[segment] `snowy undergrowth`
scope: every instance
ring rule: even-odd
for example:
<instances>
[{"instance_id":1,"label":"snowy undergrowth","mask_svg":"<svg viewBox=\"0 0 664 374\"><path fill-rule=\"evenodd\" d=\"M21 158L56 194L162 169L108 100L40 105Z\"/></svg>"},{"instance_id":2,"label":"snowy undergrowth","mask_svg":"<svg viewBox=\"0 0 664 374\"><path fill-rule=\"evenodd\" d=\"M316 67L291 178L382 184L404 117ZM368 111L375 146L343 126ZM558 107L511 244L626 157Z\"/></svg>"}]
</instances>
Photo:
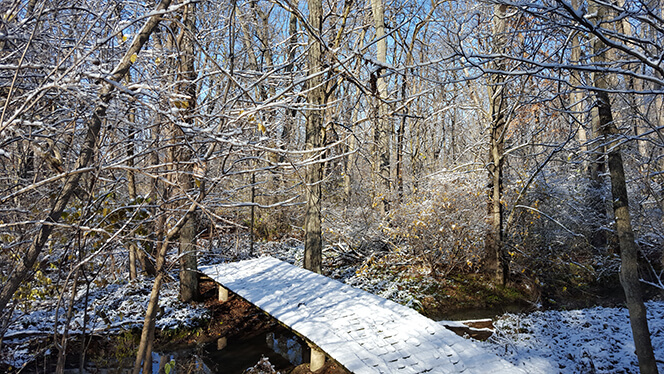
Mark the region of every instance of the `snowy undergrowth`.
<instances>
[{"instance_id":1,"label":"snowy undergrowth","mask_svg":"<svg viewBox=\"0 0 664 374\"><path fill-rule=\"evenodd\" d=\"M411 290L421 288L422 281L409 280L403 269L396 271L385 271L386 261L393 260L377 256L375 261L379 266L373 266L374 260L368 260L364 264L339 266L334 264L338 253L328 246L323 251L325 270L329 272L327 275L354 287L362 289L398 303L412 307L419 305L418 297ZM303 243L295 239L290 239L286 242L258 242L254 244L254 251L253 255L243 252L237 252L242 259L254 257L270 256L301 267L303 263L304 251ZM404 260L400 258L398 262Z\"/></svg>"},{"instance_id":2,"label":"snowy undergrowth","mask_svg":"<svg viewBox=\"0 0 664 374\"><path fill-rule=\"evenodd\" d=\"M286 262L299 266L303 265L304 246L303 242L294 238L286 238L279 241L274 241L264 242L260 241L254 242L252 253L248 244L249 235L237 235L233 236L221 237L214 241L215 248L210 251L202 251L198 262L208 265L237 261L264 256L271 256Z\"/></svg>"},{"instance_id":3,"label":"snowy undergrowth","mask_svg":"<svg viewBox=\"0 0 664 374\"><path fill-rule=\"evenodd\" d=\"M638 365L629 320L628 311L624 308L612 308L597 307L588 309L564 311L540 311L528 314L507 314L495 321L496 332L487 342L481 343L488 349L532 374L550 374L557 373L566 374L589 373L605 374L638 373ZM664 372L664 326L664 301L651 301L646 304L651 335L656 358L660 361L658 365L660 372Z\"/></svg>"},{"instance_id":4,"label":"snowy undergrowth","mask_svg":"<svg viewBox=\"0 0 664 374\"><path fill-rule=\"evenodd\" d=\"M341 280L351 286L356 287L406 306L416 309L421 309L421 289L426 288L427 282L427 278L422 278L416 279L412 277L403 269L394 269L386 273L385 268L368 266L365 264L357 268L352 274Z\"/></svg>"},{"instance_id":5,"label":"snowy undergrowth","mask_svg":"<svg viewBox=\"0 0 664 374\"><path fill-rule=\"evenodd\" d=\"M527 314L505 314L494 323L497 332L490 340L479 344L533 374L620 373L637 373L638 369L627 311L622 308L596 308L567 311L544 311ZM331 276L351 285L417 309L420 298L427 294L427 269L419 264L410 263L399 255L387 252L376 253L372 260L337 265L339 252L328 248L324 250L325 266ZM82 334L83 310L87 311L88 319L85 332L112 334L128 328L141 327L152 284L152 279L141 278L132 282L120 281L104 285L91 284L85 309L85 288L80 286L77 294L74 317L69 327L71 335ZM23 311L16 311L3 342L2 361L18 368L34 358L34 352L29 349L28 343L37 336L52 336L55 323L55 298L37 298ZM283 242L255 243L253 253L249 253L246 246L229 243L201 256L201 262L209 264L267 255L301 266L304 246L296 238ZM164 283L160 295L160 310L157 327L161 329L194 326L199 320L208 318L205 308L181 303L177 300L178 281ZM647 302L650 327L657 360L664 361L664 301ZM59 330L61 330L67 306L61 304L59 312ZM659 363L660 372L664 372L664 364Z\"/></svg>"},{"instance_id":6,"label":"snowy undergrowth","mask_svg":"<svg viewBox=\"0 0 664 374\"><path fill-rule=\"evenodd\" d=\"M418 276L416 280L411 273L413 268L419 266L406 266L410 260L401 253L393 253L380 251L361 262L339 264L340 251L335 246L329 245L323 249L324 265L326 275L352 286L416 309L421 306L420 299L428 283L422 271L418 271ZM236 245L232 239L225 241L223 254L215 251L207 253L204 260L205 264L213 264L230 261L235 261L264 256L270 256L301 267L303 267L304 245L300 240L290 238L277 242L255 242L253 252L249 254L248 245Z\"/></svg>"},{"instance_id":7,"label":"snowy undergrowth","mask_svg":"<svg viewBox=\"0 0 664 374\"><path fill-rule=\"evenodd\" d=\"M76 295L73 316L69 326L69 334L73 336L82 335L84 326L86 334L116 334L123 330L142 326L153 282L151 278L140 278L133 281L120 281L105 285L92 285L87 293L85 287L80 287ZM21 367L27 362L34 359L34 352L29 352L27 345L36 338L51 336L55 330L57 298L36 298L24 311L16 311L3 340L2 361L15 367ZM179 302L178 297L178 282L172 281L162 284L159 301L160 309L156 324L157 328L163 330L195 326L198 322L209 318L206 308ZM63 333L67 306L61 304L58 310L58 332ZM63 299L68 304L70 297L66 295ZM86 314L88 321L83 321Z\"/></svg>"}]
</instances>

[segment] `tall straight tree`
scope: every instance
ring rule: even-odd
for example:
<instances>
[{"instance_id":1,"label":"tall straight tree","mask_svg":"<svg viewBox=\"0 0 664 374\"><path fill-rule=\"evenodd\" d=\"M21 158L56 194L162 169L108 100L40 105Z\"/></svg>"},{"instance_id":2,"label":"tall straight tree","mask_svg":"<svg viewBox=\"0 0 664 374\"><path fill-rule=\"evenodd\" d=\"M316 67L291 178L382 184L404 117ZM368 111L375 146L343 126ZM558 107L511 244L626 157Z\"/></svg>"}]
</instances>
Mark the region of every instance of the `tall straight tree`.
<instances>
[{"instance_id":1,"label":"tall straight tree","mask_svg":"<svg viewBox=\"0 0 664 374\"><path fill-rule=\"evenodd\" d=\"M491 122L489 129L489 154L487 166L489 172L487 222L488 226L485 241L485 256L486 270L499 284L505 284L509 274L508 258L505 253L503 241L503 207L502 203L503 187L504 144L506 129L506 109L505 78L504 72L506 67L503 59L497 58L493 63L493 72L489 77L488 93ZM492 49L495 55L503 53L506 45L507 38L505 33L506 27L507 6L503 4L494 5L493 30L493 40Z\"/></svg>"},{"instance_id":2,"label":"tall straight tree","mask_svg":"<svg viewBox=\"0 0 664 374\"><path fill-rule=\"evenodd\" d=\"M380 65L375 72L376 88L375 94L377 98L376 103L376 121L374 129L375 152L374 157L376 165L376 172L378 180L376 195L380 197L380 206L383 212L389 211L389 202L388 198L390 190L390 141L391 129L390 122L387 118L387 110L384 102L387 98L387 86L385 79L382 75L384 68ZM387 50L387 41L385 33L384 6L382 0L371 0L373 18L376 31L376 43L377 59L379 63L386 64Z\"/></svg>"},{"instance_id":3,"label":"tall straight tree","mask_svg":"<svg viewBox=\"0 0 664 374\"><path fill-rule=\"evenodd\" d=\"M321 0L308 0L309 15L308 19L310 26L308 60L307 101L309 105L306 115L306 124L305 147L309 150L314 150L322 147L322 136L325 95L322 78L323 62L323 51L321 43L323 16L322 4ZM322 164L313 157L306 169L306 207L304 227L305 237L304 267L319 274L322 269L321 203L322 193L321 185L323 169ZM313 152L309 155L314 156Z\"/></svg>"},{"instance_id":4,"label":"tall straight tree","mask_svg":"<svg viewBox=\"0 0 664 374\"><path fill-rule=\"evenodd\" d=\"M180 53L178 72L178 82L177 89L184 105L179 105L183 108L182 114L184 123L193 125L197 95L195 61L194 35L196 19L195 10L195 3L186 4L183 19L180 38ZM179 238L180 246L180 292L179 297L182 302L196 301L199 297L196 248L195 241L197 224L195 212L188 212ZM194 188L193 173L193 153L189 146L186 135L182 128L173 123L173 134L174 142L179 149L174 150L176 154L174 164L177 168L177 176L180 188L185 195L191 194Z\"/></svg>"},{"instance_id":5,"label":"tall straight tree","mask_svg":"<svg viewBox=\"0 0 664 374\"><path fill-rule=\"evenodd\" d=\"M643 293L638 270L638 249L631 223L625 174L619 141L614 139L619 132L613 118L611 102L607 91L611 88L609 74L598 69L592 75L599 134L604 138L605 142L613 142L609 148L608 159L614 213L621 257L621 268L620 279L625 295L641 374L654 374L658 373L648 326L646 310L643 299ZM609 59L607 55L607 47L598 36L593 36L591 43L595 64L601 65ZM610 12L608 8L602 4L592 1L589 5L589 12L595 15L597 25L601 25L609 19Z\"/></svg>"}]
</instances>

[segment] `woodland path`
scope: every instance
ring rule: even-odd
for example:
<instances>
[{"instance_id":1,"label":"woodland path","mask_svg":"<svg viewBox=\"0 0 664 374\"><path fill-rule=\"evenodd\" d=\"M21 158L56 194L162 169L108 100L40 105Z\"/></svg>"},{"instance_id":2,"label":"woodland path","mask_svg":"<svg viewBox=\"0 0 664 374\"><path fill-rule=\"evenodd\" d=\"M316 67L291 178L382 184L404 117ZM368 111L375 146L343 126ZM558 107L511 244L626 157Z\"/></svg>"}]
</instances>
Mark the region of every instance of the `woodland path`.
<instances>
[{"instance_id":1,"label":"woodland path","mask_svg":"<svg viewBox=\"0 0 664 374\"><path fill-rule=\"evenodd\" d=\"M265 311L308 342L312 348L312 370L315 360L323 358L321 351L353 373L452 373L503 374L524 372L501 358L480 348L473 342L458 336L441 325L409 308L340 282L270 257L264 257L239 262L200 267L201 271L220 285L220 297L229 290Z\"/></svg>"}]
</instances>

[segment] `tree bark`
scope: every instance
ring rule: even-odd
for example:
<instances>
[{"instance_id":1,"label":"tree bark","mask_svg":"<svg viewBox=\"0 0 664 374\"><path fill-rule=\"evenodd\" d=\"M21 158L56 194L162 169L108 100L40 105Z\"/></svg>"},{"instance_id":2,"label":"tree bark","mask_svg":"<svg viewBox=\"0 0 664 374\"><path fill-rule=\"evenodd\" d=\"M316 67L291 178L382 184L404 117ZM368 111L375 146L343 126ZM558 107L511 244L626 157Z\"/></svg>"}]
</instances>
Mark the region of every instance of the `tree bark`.
<instances>
[{"instance_id":1,"label":"tree bark","mask_svg":"<svg viewBox=\"0 0 664 374\"><path fill-rule=\"evenodd\" d=\"M578 128L577 138L580 145L580 151L585 157L588 149L586 144L588 139L585 125L585 116L584 95L584 91L580 88L582 84L581 75L580 71L572 70L570 73L570 83L572 91L570 95L570 107L572 114L576 121ZM571 54L570 58L572 64L580 64L582 53L580 39L580 32L575 32L571 40ZM580 0L572 0L571 5L576 10L580 9ZM584 158L582 170L587 170L588 166L588 162Z\"/></svg>"},{"instance_id":2,"label":"tree bark","mask_svg":"<svg viewBox=\"0 0 664 374\"><path fill-rule=\"evenodd\" d=\"M614 144L608 154L608 160L612 191L614 213L616 222L616 231L618 236L621 256L621 267L620 280L625 293L626 301L629 312L632 331L641 373L645 374L658 373L652 346L643 297L643 293L638 270L638 248L636 244L631 224L625 175L621 153L619 145ZM618 132L613 121L608 93L597 91L595 94L599 111L602 134L607 140Z\"/></svg>"},{"instance_id":3,"label":"tree bark","mask_svg":"<svg viewBox=\"0 0 664 374\"><path fill-rule=\"evenodd\" d=\"M288 64L285 69L289 77L290 84L293 84L294 80L294 74L293 74L295 66L298 39L297 34L297 16L295 13L291 13L289 20L289 27L288 31L290 35L288 45ZM297 110L290 107L287 111L287 117L284 122L281 135L282 147L285 150L286 145L290 140L296 120ZM282 158L279 162L283 162Z\"/></svg>"},{"instance_id":4,"label":"tree bark","mask_svg":"<svg viewBox=\"0 0 664 374\"><path fill-rule=\"evenodd\" d=\"M133 373L139 374L143 365L145 373L149 372L146 368L151 368L151 355L154 338L154 334L157 312L159 308L158 303L160 288L166 274L163 268L168 247L168 238L158 244L158 249L156 271L157 273L153 285L143 325L140 342L134 366ZM158 234L162 238L164 234L163 229L166 220L162 216L158 225L161 227Z\"/></svg>"},{"instance_id":5,"label":"tree bark","mask_svg":"<svg viewBox=\"0 0 664 374\"><path fill-rule=\"evenodd\" d=\"M387 108L384 102L387 98L387 85L384 78L382 77L383 67L378 67L375 73L376 85L376 107L375 140L377 176L378 180L377 187L376 196L379 200L379 204L383 213L389 211L389 200L391 184L390 171L390 164L391 152L390 145L391 129L390 122L387 117ZM382 0L371 0L372 11L376 35L377 60L381 63L386 64L387 46L387 41L385 37L384 6Z\"/></svg>"},{"instance_id":6,"label":"tree bark","mask_svg":"<svg viewBox=\"0 0 664 374\"><path fill-rule=\"evenodd\" d=\"M195 27L195 3L187 4L184 12L182 34L180 39L182 43L180 47L181 52L179 64L179 79L178 90L186 99L187 104L183 114L183 119L186 123L194 125L194 112L197 102L197 89L196 84L197 74L195 67L194 31ZM180 246L179 250L180 258L180 288L179 299L184 302L197 301L199 297L196 244L196 215L193 211L187 214L179 238ZM180 147L177 158L178 176L180 188L183 194L191 194L194 189L192 157L193 153L187 144L187 134L174 123L174 128L176 143Z\"/></svg>"},{"instance_id":7,"label":"tree bark","mask_svg":"<svg viewBox=\"0 0 664 374\"><path fill-rule=\"evenodd\" d=\"M56 317L55 332L55 345L58 350L58 358L56 366L56 374L60 374L64 373L69 336L69 327L73 314L73 306L76 301L75 298L77 292L79 275L80 268L77 268L75 272L72 288L70 294L69 303L67 309L67 313L64 324L62 336L59 343L57 336L57 319ZM64 290L61 294L64 295Z\"/></svg>"},{"instance_id":8,"label":"tree bark","mask_svg":"<svg viewBox=\"0 0 664 374\"><path fill-rule=\"evenodd\" d=\"M606 164L605 160L606 148L602 142L594 142L595 144L589 149L590 161L588 168L589 185L586 193L589 207L594 216L592 220L593 232L590 239L591 244L596 248L606 248L608 243L607 233L600 228L607 222L607 215L603 185L602 179L602 175L606 173ZM591 114L591 120L592 136L596 139L601 137L601 132L600 115L596 106L590 110Z\"/></svg>"},{"instance_id":9,"label":"tree bark","mask_svg":"<svg viewBox=\"0 0 664 374\"><path fill-rule=\"evenodd\" d=\"M132 204L136 204L137 195L135 177L133 168L135 163L134 160L135 151L134 136L134 129L133 127L129 129L130 133L128 139L126 151L127 157L127 165L129 168L127 171L127 180L128 196ZM130 280L135 280L137 276L137 270L136 266L138 249L134 241L130 241L128 245L129 259L129 274ZM135 109L133 106L129 111L128 119L130 124L135 125ZM128 77L127 82L131 81Z\"/></svg>"},{"instance_id":10,"label":"tree bark","mask_svg":"<svg viewBox=\"0 0 664 374\"><path fill-rule=\"evenodd\" d=\"M507 283L509 272L509 261L503 245L503 206L502 201L503 189L504 143L506 127L505 112L506 108L505 91L505 76L499 72L505 71L505 65L502 60L498 59L493 63L496 73L490 75L490 82L488 90L491 120L490 135L489 157L488 161L489 181L488 187L487 232L485 238L485 269L498 283L503 285ZM506 5L494 5L493 38L493 49L495 53L502 53L506 45Z\"/></svg>"},{"instance_id":11,"label":"tree bark","mask_svg":"<svg viewBox=\"0 0 664 374\"><path fill-rule=\"evenodd\" d=\"M400 123L397 134L396 155L396 179L398 202L402 204L404 195L403 176L403 153L405 129L409 112L408 106L406 105L403 110L401 123ZM405 102L407 98L407 77L408 69L405 69L403 78L402 79L402 85L401 89L402 99Z\"/></svg>"},{"instance_id":12,"label":"tree bark","mask_svg":"<svg viewBox=\"0 0 664 374\"><path fill-rule=\"evenodd\" d=\"M618 143L614 142L609 149L608 160L614 213L621 257L621 267L620 278L626 299L640 371L643 374L657 374L658 370L652 346L643 297L643 293L638 271L638 249L631 224L625 175L620 147ZM593 84L597 89L594 93L596 101L597 120L599 133L604 139L604 143L610 142L619 133L613 118L610 98L606 90L610 88L608 73L595 72L592 74ZM594 62L601 63L608 60L606 47L596 36L591 43L595 57ZM598 23L608 17L608 11L603 5L595 4Z\"/></svg>"},{"instance_id":13,"label":"tree bark","mask_svg":"<svg viewBox=\"0 0 664 374\"><path fill-rule=\"evenodd\" d=\"M308 0L309 12L309 22L312 28L313 35L309 35L309 49L308 56L309 78L307 82L308 93L307 98L310 108L306 114L306 149L315 149L322 146L322 135L325 92L321 77L317 74L322 71L322 47L319 38L322 34L322 20L323 14L321 0ZM306 183L306 207L304 227L305 233L305 243L304 268L321 274L322 268L321 204L322 194L321 184L322 178L322 164L318 162L313 162L307 166L305 179Z\"/></svg>"},{"instance_id":14,"label":"tree bark","mask_svg":"<svg viewBox=\"0 0 664 374\"><path fill-rule=\"evenodd\" d=\"M49 223L41 225L33 241L19 263L9 276L0 293L0 314L1 314L22 282L26 279L48 239L54 227L51 223L57 223L72 196L76 190L83 173L75 173L66 179L62 189L56 198L48 215L44 220ZM97 142L101 126L109 103L110 103L115 85L106 82L102 87L99 96L99 103L86 124L87 131L81 147L81 151L73 169L78 170L88 167L93 155L97 149ZM112 82L117 83L123 79L132 64L132 56L138 54L161 19L162 14L160 13L152 16L148 19L140 31L135 37L127 52L107 79ZM171 0L162 0L156 8L157 13L164 10L170 5Z\"/></svg>"},{"instance_id":15,"label":"tree bark","mask_svg":"<svg viewBox=\"0 0 664 374\"><path fill-rule=\"evenodd\" d=\"M353 167L355 166L357 158L356 152L357 146L357 139L354 135L350 137L348 144L348 155L345 160L344 175L344 195L346 198L346 207L352 206L353 198L353 191L352 187L353 181ZM354 128L358 115L359 109L356 105L350 114L350 123ZM355 76L358 76L361 68L361 63L359 60L354 68ZM366 33L366 27L360 33L358 40L363 41ZM362 44L360 44L360 49L362 48ZM357 91L359 95L359 90Z\"/></svg>"}]
</instances>

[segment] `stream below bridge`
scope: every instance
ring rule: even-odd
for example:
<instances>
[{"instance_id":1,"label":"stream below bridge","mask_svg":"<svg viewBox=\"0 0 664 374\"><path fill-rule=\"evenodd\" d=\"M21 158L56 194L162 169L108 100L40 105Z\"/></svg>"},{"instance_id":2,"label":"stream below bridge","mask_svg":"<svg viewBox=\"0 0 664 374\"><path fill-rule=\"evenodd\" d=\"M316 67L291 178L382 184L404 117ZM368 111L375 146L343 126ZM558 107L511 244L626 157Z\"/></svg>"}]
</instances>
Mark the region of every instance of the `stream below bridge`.
<instances>
[{"instance_id":1,"label":"stream below bridge","mask_svg":"<svg viewBox=\"0 0 664 374\"><path fill-rule=\"evenodd\" d=\"M152 357L152 367L153 373L166 373L167 366L169 374L178 373L213 373L242 374L249 368L257 364L263 357L267 357L276 370L286 374L297 365L309 362L309 350L305 342L286 329L277 324L252 332L247 336L237 336L227 339L222 337L215 342L204 344L197 344L174 346L164 350L156 349ZM501 308L461 310L447 315L437 316L436 320L471 320L493 318L507 312L519 312L523 310L522 306L509 305ZM90 363L86 368L88 372L119 373L128 373L131 367L113 367L113 363L121 364L109 357L105 365L100 366ZM66 371L71 374L78 373L78 369L72 368Z\"/></svg>"}]
</instances>

